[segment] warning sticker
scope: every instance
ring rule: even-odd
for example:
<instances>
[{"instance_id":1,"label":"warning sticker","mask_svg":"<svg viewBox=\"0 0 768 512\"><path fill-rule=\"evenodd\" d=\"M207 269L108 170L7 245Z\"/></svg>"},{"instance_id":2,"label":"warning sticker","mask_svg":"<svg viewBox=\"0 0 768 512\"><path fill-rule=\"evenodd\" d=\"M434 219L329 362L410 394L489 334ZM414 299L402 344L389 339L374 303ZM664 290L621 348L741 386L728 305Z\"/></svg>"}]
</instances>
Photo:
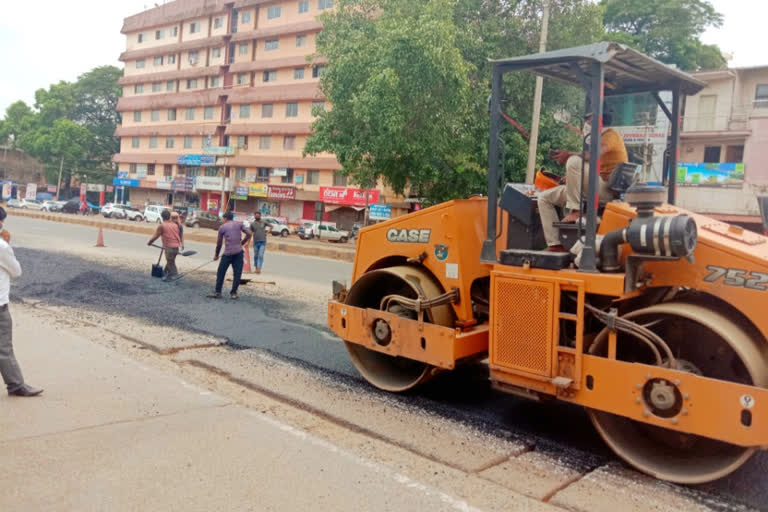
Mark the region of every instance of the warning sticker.
<instances>
[{"instance_id":1,"label":"warning sticker","mask_svg":"<svg viewBox=\"0 0 768 512\"><path fill-rule=\"evenodd\" d=\"M740 401L741 405L744 409L752 409L754 406L755 402L754 398L750 395L741 395Z\"/></svg>"},{"instance_id":2,"label":"warning sticker","mask_svg":"<svg viewBox=\"0 0 768 512\"><path fill-rule=\"evenodd\" d=\"M459 268L458 264L454 263L447 263L446 266L446 278L449 279L458 279L459 275L458 268Z\"/></svg>"}]
</instances>

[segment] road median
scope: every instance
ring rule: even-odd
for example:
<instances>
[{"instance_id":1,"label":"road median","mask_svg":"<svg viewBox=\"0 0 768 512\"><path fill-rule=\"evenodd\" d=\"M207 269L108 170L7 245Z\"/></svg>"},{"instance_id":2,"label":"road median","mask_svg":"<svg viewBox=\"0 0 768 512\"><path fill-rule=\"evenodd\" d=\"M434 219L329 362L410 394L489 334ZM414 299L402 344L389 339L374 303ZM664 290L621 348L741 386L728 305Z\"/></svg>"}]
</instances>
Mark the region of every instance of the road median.
<instances>
[{"instance_id":1,"label":"road median","mask_svg":"<svg viewBox=\"0 0 768 512\"><path fill-rule=\"evenodd\" d=\"M107 219L100 216L90 216L70 215L57 213L10 209L8 215L39 219L48 221L88 226L110 230L149 235L155 232L156 225L142 222L132 222ZM355 247L345 246L331 246L330 244L280 238L269 238L267 246L267 250L301 255L312 256L348 262L354 261ZM185 240L214 244L216 240L216 232L212 230L206 230L187 228L185 232Z\"/></svg>"}]
</instances>

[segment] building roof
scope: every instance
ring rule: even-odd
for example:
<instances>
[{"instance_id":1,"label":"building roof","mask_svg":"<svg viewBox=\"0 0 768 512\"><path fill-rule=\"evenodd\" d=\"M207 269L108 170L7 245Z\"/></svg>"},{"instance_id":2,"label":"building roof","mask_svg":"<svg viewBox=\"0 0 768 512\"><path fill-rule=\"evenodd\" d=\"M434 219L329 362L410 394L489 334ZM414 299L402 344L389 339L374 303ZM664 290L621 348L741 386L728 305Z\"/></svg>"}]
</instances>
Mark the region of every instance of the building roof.
<instances>
[{"instance_id":1,"label":"building roof","mask_svg":"<svg viewBox=\"0 0 768 512\"><path fill-rule=\"evenodd\" d=\"M125 18L121 32L125 34L158 26L172 24L185 20L207 16L225 11L227 3L231 3L231 0L176 0Z\"/></svg>"},{"instance_id":2,"label":"building roof","mask_svg":"<svg viewBox=\"0 0 768 512\"><path fill-rule=\"evenodd\" d=\"M226 95L225 89L220 88L189 92L147 95L124 97L119 98L116 109L119 112L156 109L183 107L193 107L210 106L219 103L220 96Z\"/></svg>"},{"instance_id":3,"label":"building roof","mask_svg":"<svg viewBox=\"0 0 768 512\"><path fill-rule=\"evenodd\" d=\"M149 125L127 126L117 126L114 135L119 137L134 136L174 136L197 135L211 135L215 134L219 123L215 121L206 124L200 123L180 123L168 125Z\"/></svg>"},{"instance_id":4,"label":"building roof","mask_svg":"<svg viewBox=\"0 0 768 512\"><path fill-rule=\"evenodd\" d=\"M595 62L603 64L606 86L605 95L663 91L679 86L684 95L694 95L707 85L688 74L673 68L622 44L609 42L600 42L589 45L512 58L491 61L494 65L502 67L506 71L528 71L573 85L581 86L581 75L589 71L589 64Z\"/></svg>"},{"instance_id":5,"label":"building roof","mask_svg":"<svg viewBox=\"0 0 768 512\"><path fill-rule=\"evenodd\" d=\"M220 74L220 66L210 66L206 67L199 67L155 73L151 73L131 75L121 77L118 81L118 85L129 85L188 78L198 78L207 76Z\"/></svg>"},{"instance_id":6,"label":"building roof","mask_svg":"<svg viewBox=\"0 0 768 512\"><path fill-rule=\"evenodd\" d=\"M304 22L257 29L252 31L238 32L232 35L232 41L235 42L249 40L259 39L276 36L299 34L309 32L316 32L322 30L322 24L315 20Z\"/></svg>"},{"instance_id":7,"label":"building roof","mask_svg":"<svg viewBox=\"0 0 768 512\"><path fill-rule=\"evenodd\" d=\"M171 44L131 50L125 51L120 55L119 60L123 62L153 56L172 54L184 51L206 48L225 46L230 35L222 35Z\"/></svg>"},{"instance_id":8,"label":"building roof","mask_svg":"<svg viewBox=\"0 0 768 512\"><path fill-rule=\"evenodd\" d=\"M294 84L282 86L275 85L271 86L251 87L243 87L230 89L228 93L228 103L233 104L264 102L274 102L294 100L323 100L324 96L318 88L317 82L312 82L308 83Z\"/></svg>"},{"instance_id":9,"label":"building roof","mask_svg":"<svg viewBox=\"0 0 768 512\"><path fill-rule=\"evenodd\" d=\"M225 133L228 135L305 135L311 133L311 123L294 122L296 123L232 123L227 125Z\"/></svg>"},{"instance_id":10,"label":"building roof","mask_svg":"<svg viewBox=\"0 0 768 512\"><path fill-rule=\"evenodd\" d=\"M242 167L272 167L314 169L325 169L338 170L343 168L334 157L309 157L305 158L297 157L254 156L238 155L233 157L226 157L226 165Z\"/></svg>"}]
</instances>

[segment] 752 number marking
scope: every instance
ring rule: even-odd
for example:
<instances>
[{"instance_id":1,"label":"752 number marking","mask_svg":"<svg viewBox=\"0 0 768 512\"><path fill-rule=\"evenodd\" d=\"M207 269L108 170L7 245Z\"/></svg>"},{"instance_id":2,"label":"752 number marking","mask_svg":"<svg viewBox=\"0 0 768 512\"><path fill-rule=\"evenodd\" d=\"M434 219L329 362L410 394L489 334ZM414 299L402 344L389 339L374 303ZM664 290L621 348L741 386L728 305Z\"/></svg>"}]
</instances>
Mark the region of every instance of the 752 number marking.
<instances>
[{"instance_id":1,"label":"752 number marking","mask_svg":"<svg viewBox=\"0 0 768 512\"><path fill-rule=\"evenodd\" d=\"M741 287L753 290L764 291L768 291L768 273L753 272L737 269L731 269L710 265L706 268L711 272L703 281L713 283L723 279L723 284L728 286Z\"/></svg>"}]
</instances>

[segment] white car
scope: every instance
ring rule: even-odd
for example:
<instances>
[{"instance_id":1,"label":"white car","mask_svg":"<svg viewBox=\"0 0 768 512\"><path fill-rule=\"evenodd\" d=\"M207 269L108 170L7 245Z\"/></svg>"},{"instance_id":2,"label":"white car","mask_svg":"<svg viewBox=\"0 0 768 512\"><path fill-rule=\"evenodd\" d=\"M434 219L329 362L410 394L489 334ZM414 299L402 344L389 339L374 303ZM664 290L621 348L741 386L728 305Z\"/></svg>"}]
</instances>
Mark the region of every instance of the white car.
<instances>
[{"instance_id":1,"label":"white car","mask_svg":"<svg viewBox=\"0 0 768 512\"><path fill-rule=\"evenodd\" d=\"M121 211L123 215L122 218L127 219L133 221L140 221L144 220L143 214L141 211L131 207L127 205L119 204L121 205L114 205L114 208Z\"/></svg>"},{"instance_id":2,"label":"white car","mask_svg":"<svg viewBox=\"0 0 768 512\"><path fill-rule=\"evenodd\" d=\"M143 217L147 222L160 224L162 221L161 214L163 210L168 209L164 206L154 205L150 205L145 208Z\"/></svg>"},{"instance_id":3,"label":"white car","mask_svg":"<svg viewBox=\"0 0 768 512\"><path fill-rule=\"evenodd\" d=\"M334 242L341 243L347 243L350 237L348 232L340 230L333 226L324 223L317 226L316 234L319 239L323 239Z\"/></svg>"},{"instance_id":4,"label":"white car","mask_svg":"<svg viewBox=\"0 0 768 512\"><path fill-rule=\"evenodd\" d=\"M61 205L59 201L49 200L42 202L41 211L52 212L60 211Z\"/></svg>"},{"instance_id":5,"label":"white car","mask_svg":"<svg viewBox=\"0 0 768 512\"><path fill-rule=\"evenodd\" d=\"M270 231L272 235L276 236L287 237L291 233L290 227L282 223L276 219L271 217L262 217L262 221L270 225Z\"/></svg>"},{"instance_id":6,"label":"white car","mask_svg":"<svg viewBox=\"0 0 768 512\"><path fill-rule=\"evenodd\" d=\"M111 203L107 203L102 207L101 212L105 218L125 218L125 213L118 207L121 206Z\"/></svg>"},{"instance_id":7,"label":"white car","mask_svg":"<svg viewBox=\"0 0 768 512\"><path fill-rule=\"evenodd\" d=\"M41 201L34 199L23 199L19 202L21 203L20 208L24 209L37 210L41 210L43 205Z\"/></svg>"}]
</instances>

